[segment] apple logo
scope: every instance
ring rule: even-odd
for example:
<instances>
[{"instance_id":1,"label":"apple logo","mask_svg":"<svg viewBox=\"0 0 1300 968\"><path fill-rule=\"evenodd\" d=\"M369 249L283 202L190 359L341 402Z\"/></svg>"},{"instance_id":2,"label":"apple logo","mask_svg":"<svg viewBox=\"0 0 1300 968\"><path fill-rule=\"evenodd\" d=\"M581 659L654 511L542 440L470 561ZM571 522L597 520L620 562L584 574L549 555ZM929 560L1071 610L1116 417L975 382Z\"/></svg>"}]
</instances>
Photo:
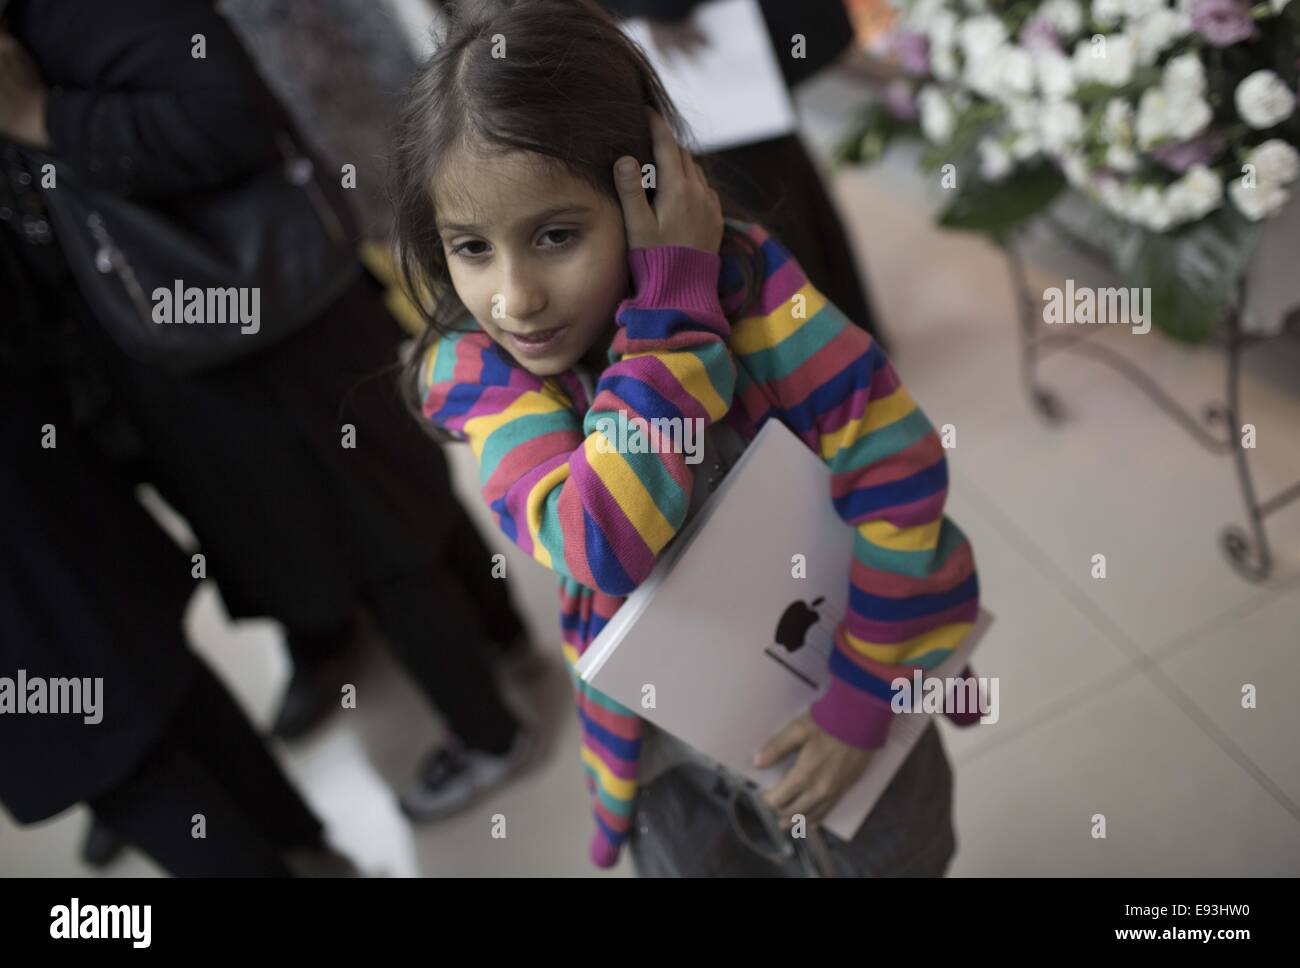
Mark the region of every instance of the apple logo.
<instances>
[{"instance_id":1,"label":"apple logo","mask_svg":"<svg viewBox=\"0 0 1300 968\"><path fill-rule=\"evenodd\" d=\"M821 615L814 609L824 601L824 597L818 597L809 605L800 600L795 601L787 607L778 622L774 640L790 653L797 651L804 646L807 629L819 620Z\"/></svg>"}]
</instances>

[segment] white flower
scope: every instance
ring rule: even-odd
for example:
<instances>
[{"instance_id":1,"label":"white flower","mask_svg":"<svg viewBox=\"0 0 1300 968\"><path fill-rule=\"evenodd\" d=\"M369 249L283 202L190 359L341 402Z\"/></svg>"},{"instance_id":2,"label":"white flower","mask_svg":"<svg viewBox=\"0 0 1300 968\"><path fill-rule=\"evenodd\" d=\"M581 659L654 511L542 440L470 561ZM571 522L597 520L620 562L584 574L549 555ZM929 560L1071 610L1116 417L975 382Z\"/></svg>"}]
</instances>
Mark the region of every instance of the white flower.
<instances>
[{"instance_id":1,"label":"white flower","mask_svg":"<svg viewBox=\"0 0 1300 968\"><path fill-rule=\"evenodd\" d=\"M1289 144L1279 139L1270 139L1255 147L1246 156L1245 163L1254 166L1256 182L1272 186L1281 186L1291 183L1300 173L1300 154Z\"/></svg>"},{"instance_id":2,"label":"white flower","mask_svg":"<svg viewBox=\"0 0 1300 968\"><path fill-rule=\"evenodd\" d=\"M1130 20L1144 18L1159 10L1166 8L1168 4L1167 0L1127 0L1124 4L1124 14Z\"/></svg>"},{"instance_id":3,"label":"white flower","mask_svg":"<svg viewBox=\"0 0 1300 968\"><path fill-rule=\"evenodd\" d=\"M1176 224L1198 220L1219 207L1222 202L1224 192L1222 178L1205 166L1197 164L1191 166L1187 172L1165 190L1164 201Z\"/></svg>"},{"instance_id":4,"label":"white flower","mask_svg":"<svg viewBox=\"0 0 1300 968\"><path fill-rule=\"evenodd\" d=\"M1295 96L1277 74L1269 70L1258 70L1244 78L1236 88L1234 100L1238 113L1246 123L1257 129L1270 128L1290 116L1295 106Z\"/></svg>"},{"instance_id":5,"label":"white flower","mask_svg":"<svg viewBox=\"0 0 1300 968\"><path fill-rule=\"evenodd\" d=\"M1139 157L1129 146L1117 144L1113 144L1107 147L1105 158L1106 166L1117 171L1128 172L1135 171L1139 165Z\"/></svg>"},{"instance_id":6,"label":"white flower","mask_svg":"<svg viewBox=\"0 0 1300 968\"><path fill-rule=\"evenodd\" d=\"M958 40L963 53L968 61L982 59L1006 43L1008 36L1006 27L999 18L991 15L979 15L968 19L961 23L958 29Z\"/></svg>"},{"instance_id":7,"label":"white flower","mask_svg":"<svg viewBox=\"0 0 1300 968\"><path fill-rule=\"evenodd\" d=\"M1124 212L1128 205L1128 193L1122 185L1112 179L1100 179L1094 186L1104 206L1110 211L1118 213Z\"/></svg>"},{"instance_id":8,"label":"white flower","mask_svg":"<svg viewBox=\"0 0 1300 968\"><path fill-rule=\"evenodd\" d=\"M1105 141L1113 143L1124 144L1131 143L1133 136L1134 111L1132 104L1123 98L1113 98L1108 101L1104 110L1102 125L1102 134Z\"/></svg>"},{"instance_id":9,"label":"white flower","mask_svg":"<svg viewBox=\"0 0 1300 968\"><path fill-rule=\"evenodd\" d=\"M1172 211L1164 198L1164 194L1158 186L1147 184L1133 191L1129 199L1132 220L1154 231L1161 232L1172 226L1174 220Z\"/></svg>"},{"instance_id":10,"label":"white flower","mask_svg":"<svg viewBox=\"0 0 1300 968\"><path fill-rule=\"evenodd\" d=\"M919 22L916 26L927 33L932 46L951 46L956 43L959 20L956 14L946 9L939 9Z\"/></svg>"},{"instance_id":11,"label":"white flower","mask_svg":"<svg viewBox=\"0 0 1300 968\"><path fill-rule=\"evenodd\" d=\"M919 92L918 99L921 128L926 138L935 143L946 142L955 128L956 120L953 110L941 91L935 85L928 85Z\"/></svg>"},{"instance_id":12,"label":"white flower","mask_svg":"<svg viewBox=\"0 0 1300 968\"><path fill-rule=\"evenodd\" d=\"M947 82L955 80L958 73L958 68L955 51L952 46L937 47L931 46L930 61L931 71L937 79Z\"/></svg>"},{"instance_id":13,"label":"white flower","mask_svg":"<svg viewBox=\"0 0 1300 968\"><path fill-rule=\"evenodd\" d=\"M984 179L992 181L999 181L1005 178L1014 168L1014 161L1008 151L1000 141L991 137L987 137L979 142L978 149L981 175Z\"/></svg>"},{"instance_id":14,"label":"white flower","mask_svg":"<svg viewBox=\"0 0 1300 968\"><path fill-rule=\"evenodd\" d=\"M1177 141L1187 140L1202 132L1212 119L1213 112L1207 100L1199 95L1185 95L1177 93L1170 96L1169 104L1170 116L1168 129L1171 136Z\"/></svg>"},{"instance_id":15,"label":"white flower","mask_svg":"<svg viewBox=\"0 0 1300 968\"><path fill-rule=\"evenodd\" d=\"M1276 214L1284 207L1289 199L1289 192L1280 185L1267 185L1258 181L1252 187L1247 187L1241 177L1229 183L1228 193L1234 205L1244 216L1253 221L1257 221Z\"/></svg>"},{"instance_id":16,"label":"white flower","mask_svg":"<svg viewBox=\"0 0 1300 968\"><path fill-rule=\"evenodd\" d=\"M1073 66L1077 79L1084 82L1095 81L1113 87L1123 86L1131 80L1135 61L1136 49L1132 37L1125 34L1111 34L1103 37L1100 45L1094 46L1092 39L1080 39L1073 50Z\"/></svg>"},{"instance_id":17,"label":"white flower","mask_svg":"<svg viewBox=\"0 0 1300 968\"><path fill-rule=\"evenodd\" d=\"M1048 21L1055 29L1059 35L1066 36L1075 34L1082 28L1083 18L1081 7L1076 0L1046 0L1039 9L1038 13Z\"/></svg>"},{"instance_id":18,"label":"white flower","mask_svg":"<svg viewBox=\"0 0 1300 968\"><path fill-rule=\"evenodd\" d=\"M1082 140L1085 130L1085 123L1083 113L1077 104L1071 101L1058 101L1046 103L1040 121L1040 135L1043 145L1047 150L1058 153L1075 146Z\"/></svg>"},{"instance_id":19,"label":"white flower","mask_svg":"<svg viewBox=\"0 0 1300 968\"><path fill-rule=\"evenodd\" d=\"M1044 97L1052 99L1064 99L1075 92L1075 80L1070 60L1064 55L1058 52L1049 50L1040 50L1033 55L1038 88Z\"/></svg>"},{"instance_id":20,"label":"white flower","mask_svg":"<svg viewBox=\"0 0 1300 968\"><path fill-rule=\"evenodd\" d=\"M904 24L913 29L923 30L934 21L936 17L944 13L949 13L946 9L946 0L916 0L908 5L904 18Z\"/></svg>"},{"instance_id":21,"label":"white flower","mask_svg":"<svg viewBox=\"0 0 1300 968\"><path fill-rule=\"evenodd\" d=\"M1179 90L1198 95L1204 95L1206 86L1206 76L1203 62L1198 54L1191 52L1174 57L1165 66L1161 80L1161 85L1171 91Z\"/></svg>"},{"instance_id":22,"label":"white flower","mask_svg":"<svg viewBox=\"0 0 1300 968\"><path fill-rule=\"evenodd\" d=\"M1025 160L1036 154L1043 148L1038 136L1032 132L1024 132L1015 136L1010 146L1011 154L1018 160Z\"/></svg>"},{"instance_id":23,"label":"white flower","mask_svg":"<svg viewBox=\"0 0 1300 968\"><path fill-rule=\"evenodd\" d=\"M1006 116L1007 122L1012 131L1016 133L1032 132L1036 130L1038 122L1044 103L1032 98L1010 98L1006 103Z\"/></svg>"},{"instance_id":24,"label":"white flower","mask_svg":"<svg viewBox=\"0 0 1300 968\"><path fill-rule=\"evenodd\" d=\"M1061 159L1061 168L1067 179L1072 186L1079 187L1085 186L1089 181L1091 174L1085 155L1071 152L1064 155Z\"/></svg>"},{"instance_id":25,"label":"white flower","mask_svg":"<svg viewBox=\"0 0 1300 968\"><path fill-rule=\"evenodd\" d=\"M1092 17L1100 25L1104 27L1115 26L1125 11L1125 0L1094 0L1092 7Z\"/></svg>"},{"instance_id":26,"label":"white flower","mask_svg":"<svg viewBox=\"0 0 1300 968\"><path fill-rule=\"evenodd\" d=\"M1030 53L1016 46L1005 44L980 58L968 61L964 80L968 87L988 99L1003 102L1032 92L1034 85L1034 62Z\"/></svg>"},{"instance_id":27,"label":"white flower","mask_svg":"<svg viewBox=\"0 0 1300 968\"><path fill-rule=\"evenodd\" d=\"M1144 65L1154 64L1159 55L1175 41L1188 33L1191 29L1191 17L1166 8L1162 8L1153 11L1137 19L1130 19L1128 33L1135 38L1137 61Z\"/></svg>"},{"instance_id":28,"label":"white flower","mask_svg":"<svg viewBox=\"0 0 1300 968\"><path fill-rule=\"evenodd\" d=\"M1207 101L1198 94L1191 94L1181 90L1171 91L1162 86L1146 89L1140 98L1136 119L1136 131L1139 148L1146 149L1166 139L1181 141L1189 139L1200 133L1212 118L1212 111Z\"/></svg>"}]
</instances>

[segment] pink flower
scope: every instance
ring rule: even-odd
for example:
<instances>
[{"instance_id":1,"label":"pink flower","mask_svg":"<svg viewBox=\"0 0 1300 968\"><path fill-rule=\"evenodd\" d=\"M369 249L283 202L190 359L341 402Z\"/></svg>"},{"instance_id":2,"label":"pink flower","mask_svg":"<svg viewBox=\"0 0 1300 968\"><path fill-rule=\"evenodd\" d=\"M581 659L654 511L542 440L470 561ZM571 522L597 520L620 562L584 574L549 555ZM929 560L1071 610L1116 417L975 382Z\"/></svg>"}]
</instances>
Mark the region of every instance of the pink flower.
<instances>
[{"instance_id":1,"label":"pink flower","mask_svg":"<svg viewBox=\"0 0 1300 968\"><path fill-rule=\"evenodd\" d=\"M924 33L907 30L898 30L891 36L891 48L901 67L908 74L919 77L926 76L929 72L929 39Z\"/></svg>"},{"instance_id":2,"label":"pink flower","mask_svg":"<svg viewBox=\"0 0 1300 968\"><path fill-rule=\"evenodd\" d=\"M887 85L883 95L883 103L892 116L901 120L912 120L917 117L918 109L910 86L906 81L896 80Z\"/></svg>"},{"instance_id":3,"label":"pink flower","mask_svg":"<svg viewBox=\"0 0 1300 968\"><path fill-rule=\"evenodd\" d=\"M1040 15L1036 15L1025 22L1018 36L1020 45L1030 51L1040 50L1062 52L1062 47L1055 29L1049 20Z\"/></svg>"},{"instance_id":4,"label":"pink flower","mask_svg":"<svg viewBox=\"0 0 1300 968\"><path fill-rule=\"evenodd\" d=\"M1159 146L1151 150L1150 154L1152 158L1172 171L1180 173L1185 172L1193 165L1198 164L1206 165L1224 149L1225 142L1218 134L1209 132L1186 141Z\"/></svg>"},{"instance_id":5,"label":"pink flower","mask_svg":"<svg viewBox=\"0 0 1300 968\"><path fill-rule=\"evenodd\" d=\"M1248 39L1254 35L1255 31L1246 0L1198 0L1191 9L1191 19L1193 28L1202 34L1212 46L1224 47Z\"/></svg>"}]
</instances>

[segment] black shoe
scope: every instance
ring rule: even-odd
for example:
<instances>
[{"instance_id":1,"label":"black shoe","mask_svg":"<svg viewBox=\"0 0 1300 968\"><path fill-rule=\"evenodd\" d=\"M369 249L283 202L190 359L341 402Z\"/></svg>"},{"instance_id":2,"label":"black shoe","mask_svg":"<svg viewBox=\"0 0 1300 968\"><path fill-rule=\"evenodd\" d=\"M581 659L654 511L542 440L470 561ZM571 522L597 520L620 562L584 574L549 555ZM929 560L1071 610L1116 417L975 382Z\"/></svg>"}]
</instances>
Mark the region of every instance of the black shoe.
<instances>
[{"instance_id":1,"label":"black shoe","mask_svg":"<svg viewBox=\"0 0 1300 968\"><path fill-rule=\"evenodd\" d=\"M124 849L125 843L112 831L92 815L92 820L81 849L81 859L90 867L100 869L111 863Z\"/></svg>"}]
</instances>

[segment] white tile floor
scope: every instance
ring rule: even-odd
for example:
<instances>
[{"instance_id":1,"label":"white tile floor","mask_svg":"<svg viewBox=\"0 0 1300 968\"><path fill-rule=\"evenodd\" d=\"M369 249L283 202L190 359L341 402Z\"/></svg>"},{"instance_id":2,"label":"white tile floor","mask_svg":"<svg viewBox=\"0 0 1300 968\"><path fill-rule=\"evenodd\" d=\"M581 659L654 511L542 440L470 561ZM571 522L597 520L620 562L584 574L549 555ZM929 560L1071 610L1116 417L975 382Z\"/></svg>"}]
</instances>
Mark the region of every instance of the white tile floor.
<instances>
[{"instance_id":1,"label":"white tile floor","mask_svg":"<svg viewBox=\"0 0 1300 968\"><path fill-rule=\"evenodd\" d=\"M1067 423L1049 428L1028 410L1019 386L1012 293L1005 267L995 251L974 237L936 233L927 220L924 187L910 169L890 166L840 175L835 183L889 332L896 368L935 424L954 423L951 513L974 542L985 603L999 619L976 662L979 674L1000 676L1000 722L944 735L956 766L959 847L955 875L1235 875L1300 873L1300 709L1291 696L1300 678L1300 502L1269 520L1278 573L1267 585L1248 585L1227 566L1216 544L1220 526L1243 520L1231 463L1202 451L1116 374L1080 356L1058 355L1042 365L1043 382L1059 392L1070 410ZM382 650L377 647L358 680L358 709L342 711L312 741L279 752L341 846L369 870L393 874L594 874L584 856L590 823L566 678L560 668L520 701L550 728L551 755L537 770L460 818L414 829L398 814L389 788L405 781L439 726ZM1260 429L1252 461L1264 496L1300 477L1300 348L1276 347L1249 358L1244 381L1247 418ZM190 616L193 639L241 697L257 724L266 725L287 670L269 622L230 627L210 589L196 596ZM87 817L75 809L37 828L19 829L0 816L0 875L80 873L76 850ZM1198 405L1218 396L1222 361L1215 349L1185 349L1158 337L1107 336L1151 371L1185 404ZM505 552L519 602L541 642L556 642L553 580L495 533L475 493L473 459L459 447L451 452L459 487L495 547ZM844 92L808 102L813 143L824 144ZM150 861L132 852L110 870L115 875L157 875ZM1242 709L1240 691L1247 682L1258 687L1257 709ZM1090 577L1091 555L1106 554L1107 578ZM507 838L490 837L491 816L507 816ZM1091 836L1095 813L1106 816L1106 839ZM1040 269L1034 280L1057 285Z\"/></svg>"}]
</instances>

